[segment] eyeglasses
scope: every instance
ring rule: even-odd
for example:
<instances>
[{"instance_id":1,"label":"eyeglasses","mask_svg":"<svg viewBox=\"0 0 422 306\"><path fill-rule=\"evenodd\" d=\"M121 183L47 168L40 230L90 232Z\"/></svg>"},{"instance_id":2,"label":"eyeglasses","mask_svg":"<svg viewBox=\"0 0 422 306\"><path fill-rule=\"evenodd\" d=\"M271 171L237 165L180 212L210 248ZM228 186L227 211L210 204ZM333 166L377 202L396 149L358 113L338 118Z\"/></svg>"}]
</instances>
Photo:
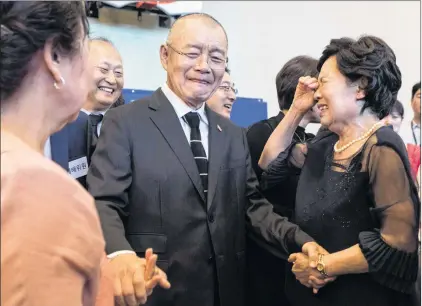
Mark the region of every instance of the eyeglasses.
<instances>
[{"instance_id":1,"label":"eyeglasses","mask_svg":"<svg viewBox=\"0 0 422 306\"><path fill-rule=\"evenodd\" d=\"M217 69L225 69L226 65L226 58L223 57L223 55L214 55L208 54L208 57L207 62L210 67L210 68ZM169 44L167 43L166 45L175 52L190 59L191 60L195 61L199 59L203 53L204 52L194 51L186 53L178 50L177 50Z\"/></svg>"},{"instance_id":2,"label":"eyeglasses","mask_svg":"<svg viewBox=\"0 0 422 306\"><path fill-rule=\"evenodd\" d=\"M227 93L231 90L231 92L232 90L234 94L237 94L238 92L238 90L232 86L224 85L222 85L218 87L221 91L222 90Z\"/></svg>"}]
</instances>

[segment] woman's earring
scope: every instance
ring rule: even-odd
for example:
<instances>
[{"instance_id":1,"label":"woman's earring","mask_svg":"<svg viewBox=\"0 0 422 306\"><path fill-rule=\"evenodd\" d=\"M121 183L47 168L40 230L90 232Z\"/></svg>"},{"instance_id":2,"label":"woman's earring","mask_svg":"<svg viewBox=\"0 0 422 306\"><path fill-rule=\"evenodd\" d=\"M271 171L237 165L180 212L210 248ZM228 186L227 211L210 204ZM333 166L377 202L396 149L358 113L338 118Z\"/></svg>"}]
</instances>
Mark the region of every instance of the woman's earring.
<instances>
[{"instance_id":1,"label":"woman's earring","mask_svg":"<svg viewBox=\"0 0 422 306\"><path fill-rule=\"evenodd\" d=\"M54 87L58 90L62 88L65 84L65 81L63 77L60 77L60 81L61 85L60 87L58 83L57 85L57 82L55 82L53 83Z\"/></svg>"}]
</instances>

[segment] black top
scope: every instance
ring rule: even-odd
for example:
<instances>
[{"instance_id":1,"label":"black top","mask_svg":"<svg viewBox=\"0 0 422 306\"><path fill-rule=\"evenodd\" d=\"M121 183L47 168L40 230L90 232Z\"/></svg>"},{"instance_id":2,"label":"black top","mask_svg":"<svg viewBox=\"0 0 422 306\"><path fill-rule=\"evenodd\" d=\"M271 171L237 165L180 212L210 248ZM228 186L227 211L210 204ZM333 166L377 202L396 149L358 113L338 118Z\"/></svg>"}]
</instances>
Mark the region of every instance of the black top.
<instances>
[{"instance_id":1,"label":"black top","mask_svg":"<svg viewBox=\"0 0 422 306\"><path fill-rule=\"evenodd\" d=\"M370 137L361 150L346 160L333 160L333 146L338 139L337 135L327 132L308 143L308 155L301 172L296 197L295 222L331 253L343 250L358 243L369 265L369 273L344 275L320 290L317 296L297 281L292 273L287 274L286 291L293 305L351 305L391 306L410 305L410 294L414 288L418 268L417 245L417 237L420 203L416 187L411 177L409 164L405 147L400 137L389 128L383 127ZM286 175L286 168L291 168L286 160L290 148L270 164L267 176ZM388 242L381 238L382 233L389 237Z\"/></svg>"},{"instance_id":2,"label":"black top","mask_svg":"<svg viewBox=\"0 0 422 306\"><path fill-rule=\"evenodd\" d=\"M294 207L296 189L300 172L294 173L294 174L290 172L290 176L282 182L273 181L261 191L267 199L274 205L274 211L280 215L291 217ZM263 171L258 164L259 159L263 151L265 145L271 134L285 116L281 111L278 115L265 120L260 121L254 124L249 127L246 134L250 151L252 166L256 174L260 182ZM293 143L305 142L313 138L314 134L306 133L303 127L298 126L293 137Z\"/></svg>"}]
</instances>

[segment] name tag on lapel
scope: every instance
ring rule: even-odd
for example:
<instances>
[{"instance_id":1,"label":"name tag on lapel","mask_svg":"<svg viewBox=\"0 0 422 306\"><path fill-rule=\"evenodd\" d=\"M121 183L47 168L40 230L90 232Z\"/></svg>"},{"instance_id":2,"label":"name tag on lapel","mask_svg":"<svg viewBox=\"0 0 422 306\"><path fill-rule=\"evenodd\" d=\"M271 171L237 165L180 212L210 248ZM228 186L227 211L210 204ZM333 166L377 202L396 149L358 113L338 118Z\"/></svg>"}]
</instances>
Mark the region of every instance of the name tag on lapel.
<instances>
[{"instance_id":1,"label":"name tag on lapel","mask_svg":"<svg viewBox=\"0 0 422 306\"><path fill-rule=\"evenodd\" d=\"M76 179L87 175L88 169L87 157L85 156L80 158L79 158L69 162L69 172L72 177Z\"/></svg>"}]
</instances>

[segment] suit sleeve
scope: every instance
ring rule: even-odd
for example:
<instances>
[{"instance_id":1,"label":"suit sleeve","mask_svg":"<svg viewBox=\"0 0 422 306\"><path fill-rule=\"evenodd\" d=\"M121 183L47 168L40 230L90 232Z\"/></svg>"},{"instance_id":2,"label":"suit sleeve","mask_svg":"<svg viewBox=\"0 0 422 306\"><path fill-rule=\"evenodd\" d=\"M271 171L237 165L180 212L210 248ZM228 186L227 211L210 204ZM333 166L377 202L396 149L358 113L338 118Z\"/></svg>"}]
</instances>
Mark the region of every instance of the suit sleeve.
<instances>
[{"instance_id":1,"label":"suit sleeve","mask_svg":"<svg viewBox=\"0 0 422 306\"><path fill-rule=\"evenodd\" d=\"M258 162L263 151L264 147L272 132L268 125L261 122L258 122L250 127L246 134L247 139L251 158L251 163L252 167L256 174L258 180L260 180L263 172L263 170L259 167Z\"/></svg>"},{"instance_id":2,"label":"suit sleeve","mask_svg":"<svg viewBox=\"0 0 422 306\"><path fill-rule=\"evenodd\" d=\"M248 235L258 244L274 255L281 258L285 258L291 253L296 252L300 252L303 245L307 242L313 241L313 239L300 229L297 225L290 223L286 217L283 217L273 212L273 207L268 200L266 200L260 191L257 179L251 164L251 158L249 152L245 133L243 133L243 140L246 152L246 196L249 200L249 204L246 209L246 223L248 227Z\"/></svg>"},{"instance_id":3,"label":"suit sleeve","mask_svg":"<svg viewBox=\"0 0 422 306\"><path fill-rule=\"evenodd\" d=\"M87 176L87 189L94 198L99 215L104 236L106 243L106 253L109 254L117 251L126 250L133 250L125 237L124 219L128 216L128 191L131 185L132 180L131 159L131 148L128 129L125 129L125 122L121 115L121 109L117 108L109 111L105 117L96 149L92 157L91 162Z\"/></svg>"}]
</instances>

